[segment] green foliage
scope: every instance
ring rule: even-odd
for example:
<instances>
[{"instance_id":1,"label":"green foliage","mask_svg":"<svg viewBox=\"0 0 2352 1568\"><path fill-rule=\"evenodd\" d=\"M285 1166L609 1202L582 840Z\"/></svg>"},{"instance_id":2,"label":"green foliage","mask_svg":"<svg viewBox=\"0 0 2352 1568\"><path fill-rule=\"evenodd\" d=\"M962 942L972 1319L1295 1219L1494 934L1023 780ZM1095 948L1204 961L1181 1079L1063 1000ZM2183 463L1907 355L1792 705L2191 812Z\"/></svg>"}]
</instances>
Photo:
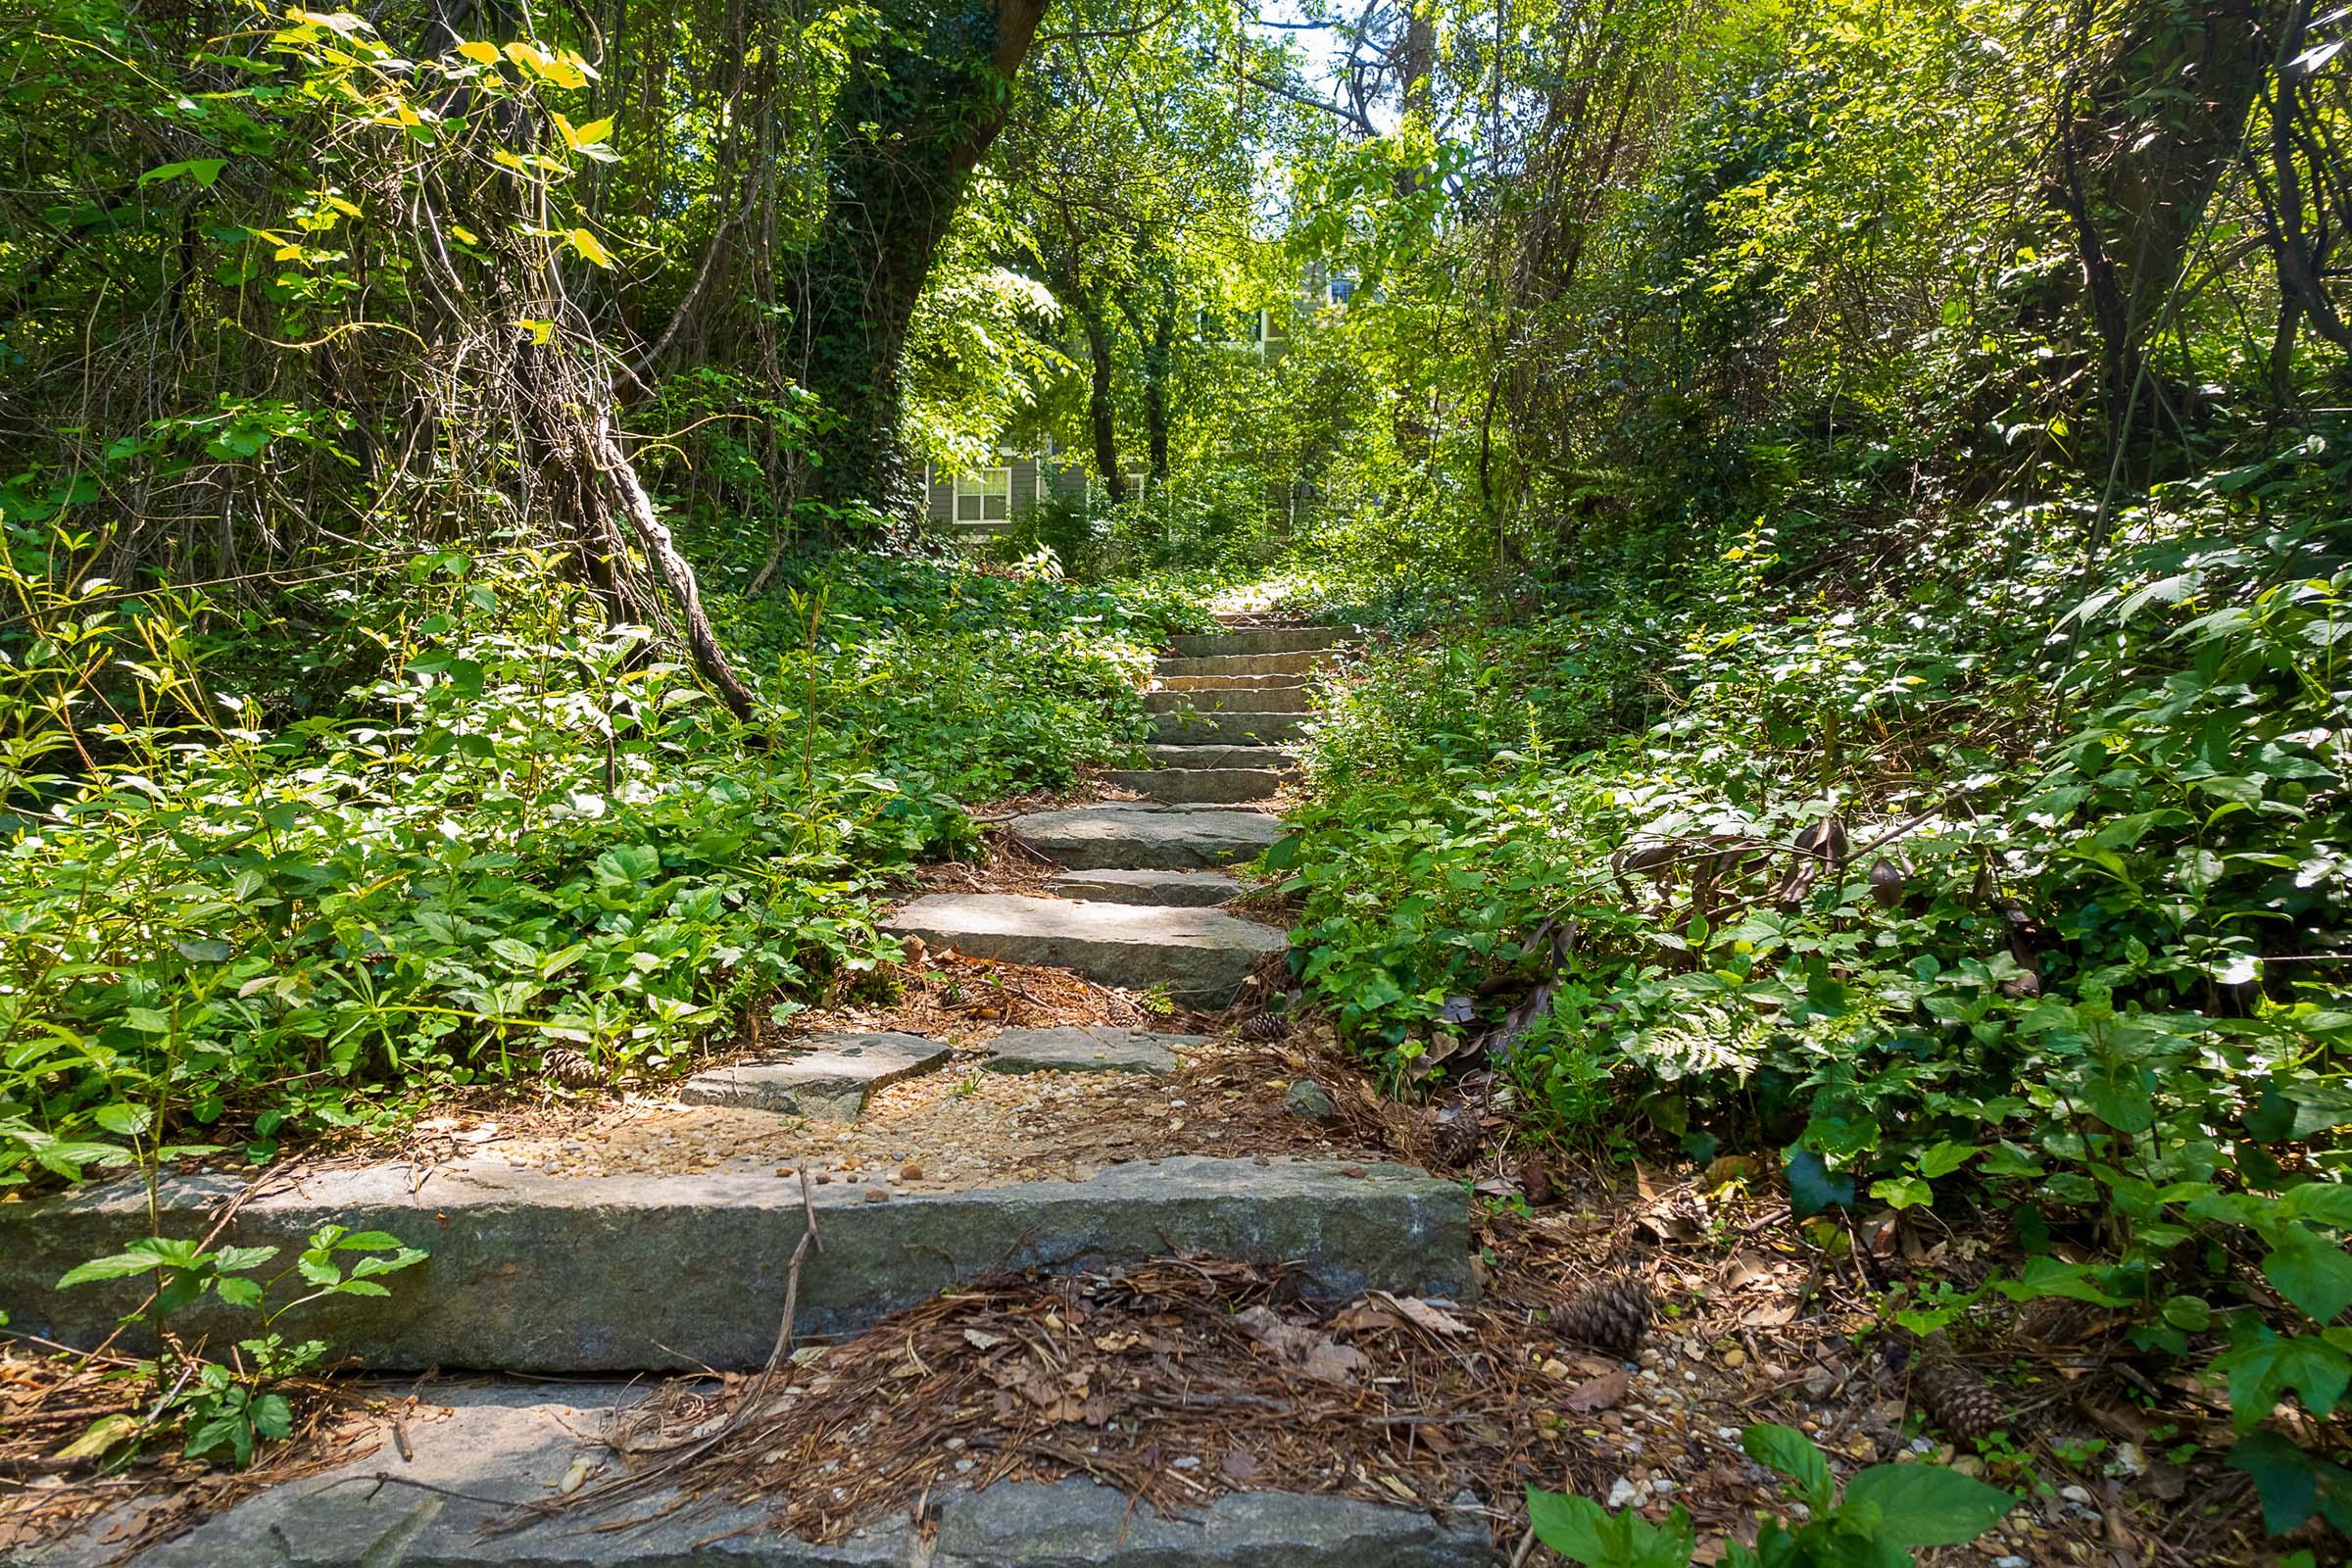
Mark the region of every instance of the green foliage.
<instances>
[{"instance_id":1,"label":"green foliage","mask_svg":"<svg viewBox=\"0 0 2352 1568\"><path fill-rule=\"evenodd\" d=\"M528 553L421 556L404 578L345 603L336 632L282 660L259 652L272 636L190 596L126 595L79 572L89 541L27 527L4 581L24 618L0 638L0 797L12 811L0 923L0 1182L64 1178L237 1134L256 1160L288 1136L373 1115L410 1093L528 1073L541 1047L563 1043L608 1065L663 1071L754 1005L845 984L893 950L874 930L873 905L894 866L968 842L956 796L1026 786L1121 754L1141 730L1132 679L1163 625L1199 614L1179 603L880 560L808 564L800 603L828 602L815 641L775 651L774 703L749 726L728 720L640 628L608 626L591 598ZM291 663L352 680L339 703L296 716L273 712L245 670ZM746 643L786 628L745 618Z\"/></svg>"},{"instance_id":2,"label":"green foliage","mask_svg":"<svg viewBox=\"0 0 2352 1568\"><path fill-rule=\"evenodd\" d=\"M1950 1470L1926 1464L1887 1464L1869 1467L1850 1477L1840 1496L1825 1455L1803 1433L1775 1423L1744 1428L1740 1444L1751 1458L1789 1479L1805 1508L1805 1521L1792 1531L1782 1521L1764 1520L1753 1548L1732 1542L1725 1560L1738 1568L1910 1568L1914 1548L1967 1544L1995 1527L2017 1502L2010 1494ZM1537 1539L1586 1568L1686 1568L1695 1541L1690 1518L1678 1505L1663 1526L1651 1526L1629 1509L1612 1513L1587 1498L1545 1494L1531 1488L1527 1495Z\"/></svg>"},{"instance_id":3,"label":"green foliage","mask_svg":"<svg viewBox=\"0 0 2352 1568\"><path fill-rule=\"evenodd\" d=\"M1625 1138L1624 1104L1690 1150L1777 1150L1799 1213L1869 1200L2011 1214L2024 1258L2004 1297L2072 1296L2124 1312L2143 1352L2208 1361L2249 1434L2288 1396L2325 1420L2352 1379L2343 1130L2352 1120L2340 1060L2352 1024L2340 1001L2352 768L2339 716L2352 706L2344 538L2319 517L2348 472L2320 443L2156 494L2125 517L2126 549L2071 567L2036 551L2051 514L1985 514L1951 578L1845 608L1772 585L1762 535L1694 591L1399 645L1371 655L1330 693L1308 760L1319 794L1276 858L1302 898L1303 978L1371 1058L1417 1081L1439 1037L1477 1036L1495 1052L1521 1115L1553 1138ZM1897 1319L1923 1334L1962 1319L1980 1298L1896 1299ZM2273 1487L2279 1503L2334 1496L2308 1466Z\"/></svg>"},{"instance_id":4,"label":"green foliage","mask_svg":"<svg viewBox=\"0 0 2352 1568\"><path fill-rule=\"evenodd\" d=\"M125 1461L160 1432L181 1428L188 1458L223 1455L240 1468L250 1463L260 1444L289 1437L294 1417L286 1396L271 1386L318 1367L330 1347L316 1339L289 1345L274 1328L289 1312L328 1297L386 1297L389 1292L379 1279L423 1261L427 1252L381 1231L354 1233L332 1224L316 1232L294 1261L268 1278L253 1277L280 1251L275 1246L205 1248L198 1243L155 1237L135 1239L122 1253L79 1264L58 1280L58 1289L153 1274L157 1285L150 1302L125 1320L153 1322L163 1331L173 1316L212 1297L224 1307L256 1316L261 1333L236 1342L243 1354L236 1368L189 1357L169 1333L161 1333L168 1349L123 1376L147 1386L155 1397L143 1417L103 1417L67 1450ZM292 1298L271 1301L271 1293L290 1280L299 1281Z\"/></svg>"}]
</instances>

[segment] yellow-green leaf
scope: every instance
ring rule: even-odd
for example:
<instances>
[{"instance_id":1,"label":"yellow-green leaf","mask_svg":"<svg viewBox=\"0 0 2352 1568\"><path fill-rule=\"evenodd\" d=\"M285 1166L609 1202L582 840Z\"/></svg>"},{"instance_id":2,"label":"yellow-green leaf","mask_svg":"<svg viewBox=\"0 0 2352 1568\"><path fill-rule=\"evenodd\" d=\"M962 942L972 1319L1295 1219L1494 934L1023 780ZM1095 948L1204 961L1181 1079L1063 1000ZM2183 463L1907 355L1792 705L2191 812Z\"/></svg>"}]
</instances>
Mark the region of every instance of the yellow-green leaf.
<instances>
[{"instance_id":1,"label":"yellow-green leaf","mask_svg":"<svg viewBox=\"0 0 2352 1568\"><path fill-rule=\"evenodd\" d=\"M517 325L528 334L534 346L545 346L551 341L555 323L551 319L533 318L518 318Z\"/></svg>"},{"instance_id":2,"label":"yellow-green leaf","mask_svg":"<svg viewBox=\"0 0 2352 1568\"><path fill-rule=\"evenodd\" d=\"M592 232L583 227L573 227L565 236L571 248L582 257L600 268L610 268L614 264L612 256Z\"/></svg>"},{"instance_id":3,"label":"yellow-green leaf","mask_svg":"<svg viewBox=\"0 0 2352 1568\"><path fill-rule=\"evenodd\" d=\"M59 1459L97 1458L121 1442L136 1434L140 1428L140 1422L136 1416L119 1413L102 1417L93 1423L77 1438L54 1456Z\"/></svg>"},{"instance_id":4,"label":"yellow-green leaf","mask_svg":"<svg viewBox=\"0 0 2352 1568\"><path fill-rule=\"evenodd\" d=\"M500 52L496 45L485 41L474 40L461 43L457 46L457 52L465 58L486 65L494 65L500 60Z\"/></svg>"}]
</instances>

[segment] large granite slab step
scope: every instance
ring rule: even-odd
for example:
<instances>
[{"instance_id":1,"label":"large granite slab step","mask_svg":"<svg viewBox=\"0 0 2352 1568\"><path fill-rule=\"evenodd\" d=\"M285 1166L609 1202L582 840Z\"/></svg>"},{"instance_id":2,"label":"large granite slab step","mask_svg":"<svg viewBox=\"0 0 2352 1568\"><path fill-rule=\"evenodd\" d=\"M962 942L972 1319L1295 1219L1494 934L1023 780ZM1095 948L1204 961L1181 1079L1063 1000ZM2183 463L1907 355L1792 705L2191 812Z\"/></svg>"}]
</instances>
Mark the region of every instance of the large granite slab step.
<instances>
[{"instance_id":1,"label":"large granite slab step","mask_svg":"<svg viewBox=\"0 0 2352 1568\"><path fill-rule=\"evenodd\" d=\"M1338 650L1288 654L1216 656L1201 658L1163 657L1156 662L1154 673L1160 679L1199 677L1235 678L1285 678L1298 681L1340 661Z\"/></svg>"},{"instance_id":2,"label":"large granite slab step","mask_svg":"<svg viewBox=\"0 0 2352 1568\"><path fill-rule=\"evenodd\" d=\"M928 1521L917 1522L913 1507L821 1546L778 1533L773 1506L658 1493L604 1514L583 1508L506 1534L485 1534L514 1503L547 1501L584 1458L600 1482L622 1473L621 1461L598 1441L611 1418L649 1397L647 1389L575 1383L445 1388L427 1384L401 1417L408 1454L396 1454L391 1416L382 1416L375 1449L315 1474L266 1487L173 1542L139 1554L139 1568L1270 1568L1346 1562L1351 1568L1483 1568L1496 1558L1478 1513L1459 1509L1443 1525L1424 1512L1330 1495L1261 1492L1228 1494L1169 1519L1090 1479L1002 1484L979 1493L952 1488L928 1496ZM121 1554L104 1536L140 1512L137 1502L107 1510L74 1536L23 1558L32 1568L96 1568Z\"/></svg>"},{"instance_id":3,"label":"large granite slab step","mask_svg":"<svg viewBox=\"0 0 2352 1568\"><path fill-rule=\"evenodd\" d=\"M1148 749L1155 768L1246 768L1279 770L1292 766L1296 760L1295 754L1287 748L1270 746L1184 746L1154 745Z\"/></svg>"},{"instance_id":4,"label":"large granite slab step","mask_svg":"<svg viewBox=\"0 0 2352 1568\"><path fill-rule=\"evenodd\" d=\"M1304 714L1298 712L1266 711L1207 711L1188 710L1153 714L1152 737L1154 744L1179 745L1257 745L1300 739L1304 732Z\"/></svg>"},{"instance_id":5,"label":"large granite slab step","mask_svg":"<svg viewBox=\"0 0 2352 1568\"><path fill-rule=\"evenodd\" d=\"M1115 803L1018 816L1008 824L1013 835L1027 848L1073 870L1113 868L1165 870L1212 868L1254 858L1283 835L1281 821L1265 812L1202 806Z\"/></svg>"},{"instance_id":6,"label":"large granite slab step","mask_svg":"<svg viewBox=\"0 0 2352 1568\"><path fill-rule=\"evenodd\" d=\"M1259 674L1185 674L1154 676L1154 689L1166 691L1232 691L1299 686L1304 683L1305 675L1290 672L1275 672Z\"/></svg>"},{"instance_id":7,"label":"large granite slab step","mask_svg":"<svg viewBox=\"0 0 2352 1568\"><path fill-rule=\"evenodd\" d=\"M1147 711L1156 713L1199 711L1306 712L1311 707L1310 688L1303 685L1282 685L1230 689L1202 689L1146 692L1142 701Z\"/></svg>"},{"instance_id":8,"label":"large granite slab step","mask_svg":"<svg viewBox=\"0 0 2352 1568\"><path fill-rule=\"evenodd\" d=\"M1213 906L1249 892L1249 885L1218 871L1100 869L1064 872L1051 879L1047 887L1059 898L1160 906Z\"/></svg>"},{"instance_id":9,"label":"large granite slab step","mask_svg":"<svg viewBox=\"0 0 2352 1568\"><path fill-rule=\"evenodd\" d=\"M1353 632L1337 627L1311 626L1307 627L1240 629L1204 634L1178 635L1170 639L1170 651L1178 658L1188 658L1313 652L1341 646L1353 640Z\"/></svg>"},{"instance_id":10,"label":"large granite slab step","mask_svg":"<svg viewBox=\"0 0 2352 1568\"><path fill-rule=\"evenodd\" d=\"M247 1200L221 1240L277 1247L290 1259L321 1224L384 1231L431 1252L426 1262L382 1278L387 1297L329 1297L292 1309L278 1325L289 1338L322 1337L368 1369L470 1368L556 1373L757 1367L772 1349L793 1250L806 1229L801 1183L764 1173L570 1177L480 1159L434 1167L393 1163L310 1173ZM867 1187L812 1185L823 1242L803 1262L795 1325L805 1334L850 1333L951 1287L1004 1268L1095 1269L1175 1251L1302 1265L1318 1295L1343 1298L1368 1287L1429 1297L1472 1294L1465 1189L1405 1166L1185 1157L1113 1166L1090 1178L866 1199ZM141 1279L56 1289L66 1271L149 1233L146 1189L135 1179L0 1208L0 1295L17 1329L81 1348L101 1342L151 1288ZM167 1176L156 1193L162 1235L196 1238L247 1184L238 1176ZM173 1317L178 1333L223 1345L252 1330L250 1314L198 1305Z\"/></svg>"},{"instance_id":11,"label":"large granite slab step","mask_svg":"<svg viewBox=\"0 0 2352 1568\"><path fill-rule=\"evenodd\" d=\"M920 898L887 920L885 929L980 957L1064 967L1101 984L1139 989L1165 986L1173 998L1196 1006L1222 1006L1230 1002L1251 970L1266 956L1287 950L1287 936L1272 928L1210 909L1149 906L1005 894L942 894Z\"/></svg>"},{"instance_id":12,"label":"large granite slab step","mask_svg":"<svg viewBox=\"0 0 2352 1568\"><path fill-rule=\"evenodd\" d=\"M845 1121L857 1119L872 1092L945 1064L952 1048L922 1036L885 1032L811 1036L792 1054L742 1062L698 1073L681 1085L678 1098L686 1102L747 1106L819 1119Z\"/></svg>"},{"instance_id":13,"label":"large granite slab step","mask_svg":"<svg viewBox=\"0 0 2352 1568\"><path fill-rule=\"evenodd\" d=\"M1173 804L1237 804L1268 799L1278 792L1282 775L1269 769L1236 768L1164 768L1109 771L1104 777L1113 787L1130 790L1153 802Z\"/></svg>"}]
</instances>

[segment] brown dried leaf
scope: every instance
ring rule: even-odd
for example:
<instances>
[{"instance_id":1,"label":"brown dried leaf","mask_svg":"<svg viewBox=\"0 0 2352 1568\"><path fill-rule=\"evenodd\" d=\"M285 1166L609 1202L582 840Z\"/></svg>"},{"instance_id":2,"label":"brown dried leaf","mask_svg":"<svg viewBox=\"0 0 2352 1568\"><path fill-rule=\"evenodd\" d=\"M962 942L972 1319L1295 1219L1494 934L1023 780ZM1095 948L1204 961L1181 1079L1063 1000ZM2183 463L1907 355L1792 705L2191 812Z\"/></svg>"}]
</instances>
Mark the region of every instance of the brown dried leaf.
<instances>
[{"instance_id":1,"label":"brown dried leaf","mask_svg":"<svg viewBox=\"0 0 2352 1568\"><path fill-rule=\"evenodd\" d=\"M1471 1334L1470 1327L1428 1301L1417 1298L1400 1298L1385 1292L1374 1292L1371 1296L1384 1304L1395 1309L1416 1325L1433 1333L1446 1336Z\"/></svg>"},{"instance_id":2,"label":"brown dried leaf","mask_svg":"<svg viewBox=\"0 0 2352 1568\"><path fill-rule=\"evenodd\" d=\"M1581 1384L1561 1400L1561 1407L1570 1413L1589 1414L1614 1407L1630 1390L1631 1373L1621 1368Z\"/></svg>"}]
</instances>

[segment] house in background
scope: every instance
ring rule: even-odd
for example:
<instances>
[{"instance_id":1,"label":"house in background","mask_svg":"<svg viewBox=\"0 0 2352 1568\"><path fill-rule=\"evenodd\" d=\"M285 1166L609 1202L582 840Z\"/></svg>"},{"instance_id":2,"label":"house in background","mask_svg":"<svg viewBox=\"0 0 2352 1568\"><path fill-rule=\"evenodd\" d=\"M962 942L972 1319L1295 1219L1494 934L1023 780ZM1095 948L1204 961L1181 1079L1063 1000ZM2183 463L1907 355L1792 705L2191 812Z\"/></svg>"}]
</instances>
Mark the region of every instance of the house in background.
<instances>
[{"instance_id":1,"label":"house in background","mask_svg":"<svg viewBox=\"0 0 2352 1568\"><path fill-rule=\"evenodd\" d=\"M952 535L992 535L1004 531L1014 517L1050 495L1083 496L1089 483L1089 471L1079 461L1067 455L1049 437L1038 450L1023 452L1001 446L998 466L960 472L926 465L926 518Z\"/></svg>"},{"instance_id":2,"label":"house in background","mask_svg":"<svg viewBox=\"0 0 2352 1568\"><path fill-rule=\"evenodd\" d=\"M960 472L926 465L926 519L950 536L988 537L1004 531L1015 517L1049 496L1083 496L1097 482L1088 460L1048 438L1033 451L1000 446L998 466ZM1309 270L1297 299L1228 316L1202 312L1196 319L1196 336L1270 364L1286 354L1294 320L1325 309L1345 310L1354 288L1351 278L1328 274L1319 264ZM1128 466L1130 491L1141 490L1145 471L1141 464Z\"/></svg>"}]
</instances>

